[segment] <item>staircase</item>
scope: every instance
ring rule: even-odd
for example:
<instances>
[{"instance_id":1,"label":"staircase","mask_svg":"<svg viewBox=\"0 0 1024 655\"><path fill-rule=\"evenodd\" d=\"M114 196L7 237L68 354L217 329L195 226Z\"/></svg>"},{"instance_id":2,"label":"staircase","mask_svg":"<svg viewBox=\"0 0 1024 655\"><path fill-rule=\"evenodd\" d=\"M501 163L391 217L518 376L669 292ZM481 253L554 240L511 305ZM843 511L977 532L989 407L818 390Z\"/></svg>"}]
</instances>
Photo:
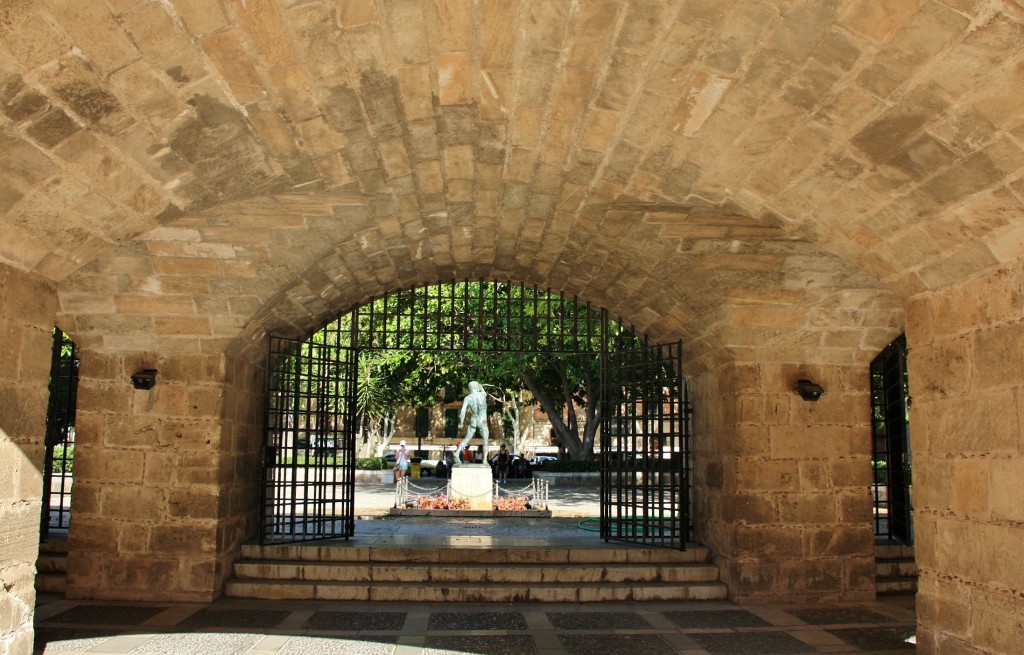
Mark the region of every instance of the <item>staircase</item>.
<instances>
[{"instance_id":1,"label":"staircase","mask_svg":"<svg viewBox=\"0 0 1024 655\"><path fill-rule=\"evenodd\" d=\"M599 548L475 548L311 546L269 546L247 545L233 568L233 577L226 585L225 595L235 598L437 602L565 602L711 600L726 599L728 589L718 581L718 570L710 561L710 550L699 546L686 551L630 546Z\"/></svg>"},{"instance_id":2,"label":"staircase","mask_svg":"<svg viewBox=\"0 0 1024 655\"><path fill-rule=\"evenodd\" d=\"M37 593L53 593L62 594L66 591L67 573L67 553L68 549L66 537L51 537L45 542L40 543L39 555L37 561L36 589Z\"/></svg>"},{"instance_id":3,"label":"staircase","mask_svg":"<svg viewBox=\"0 0 1024 655\"><path fill-rule=\"evenodd\" d=\"M915 593L917 589L917 570L914 551L914 547L898 544L876 544L876 593L880 595L906 593Z\"/></svg>"}]
</instances>

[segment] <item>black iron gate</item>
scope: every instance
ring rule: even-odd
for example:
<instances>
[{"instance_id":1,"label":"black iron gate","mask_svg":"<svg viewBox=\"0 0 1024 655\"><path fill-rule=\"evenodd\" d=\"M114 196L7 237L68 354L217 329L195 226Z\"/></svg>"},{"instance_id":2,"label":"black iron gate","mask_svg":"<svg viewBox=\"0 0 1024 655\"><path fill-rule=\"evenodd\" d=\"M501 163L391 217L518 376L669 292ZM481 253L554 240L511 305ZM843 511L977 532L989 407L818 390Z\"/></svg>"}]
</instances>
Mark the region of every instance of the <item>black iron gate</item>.
<instances>
[{"instance_id":1,"label":"black iron gate","mask_svg":"<svg viewBox=\"0 0 1024 655\"><path fill-rule=\"evenodd\" d=\"M690 460L689 435L689 403L681 372L681 343L646 345L630 339L613 341L604 358L603 372L604 420L601 439L601 535L606 541L611 539L680 549L684 549L689 533Z\"/></svg>"},{"instance_id":2,"label":"black iron gate","mask_svg":"<svg viewBox=\"0 0 1024 655\"><path fill-rule=\"evenodd\" d=\"M870 367L872 399L873 449L873 487L875 532L877 536L909 545L913 543L913 532L911 491L911 465L909 445L909 423L907 413L909 387L906 365L906 336L901 335L881 352L872 362Z\"/></svg>"},{"instance_id":3,"label":"black iron gate","mask_svg":"<svg viewBox=\"0 0 1024 655\"><path fill-rule=\"evenodd\" d=\"M270 342L262 514L262 542L277 543L352 536L354 525L354 493L357 375L358 352L376 349L421 351L442 350L497 356L501 353L568 354L601 362L601 393L613 395L600 402L602 477L602 537L683 548L688 534L689 472L688 404L681 374L681 345L647 346L631 330L609 320L607 312L537 288L510 282L461 281L440 283L384 295L354 309L302 341L272 337Z\"/></svg>"},{"instance_id":4,"label":"black iron gate","mask_svg":"<svg viewBox=\"0 0 1024 655\"><path fill-rule=\"evenodd\" d=\"M51 529L68 529L70 520L70 510L75 440L75 417L76 411L79 362L77 348L69 336L54 327L49 386L49 394L46 423L40 539L45 542Z\"/></svg>"},{"instance_id":5,"label":"black iron gate","mask_svg":"<svg viewBox=\"0 0 1024 655\"><path fill-rule=\"evenodd\" d=\"M318 539L349 538L354 531L355 457L355 427L351 418L356 388L357 352L336 342L298 341L272 337L270 342L262 501L262 543L288 543Z\"/></svg>"}]
</instances>

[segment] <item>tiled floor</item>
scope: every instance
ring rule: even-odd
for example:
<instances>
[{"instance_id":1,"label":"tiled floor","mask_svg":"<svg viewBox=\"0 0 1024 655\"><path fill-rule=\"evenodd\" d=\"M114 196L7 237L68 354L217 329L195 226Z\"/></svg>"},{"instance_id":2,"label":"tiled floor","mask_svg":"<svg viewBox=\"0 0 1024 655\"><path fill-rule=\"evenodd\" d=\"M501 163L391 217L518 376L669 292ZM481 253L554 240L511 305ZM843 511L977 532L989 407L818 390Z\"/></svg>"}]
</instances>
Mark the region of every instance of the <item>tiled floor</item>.
<instances>
[{"instance_id":1,"label":"tiled floor","mask_svg":"<svg viewBox=\"0 0 1024 655\"><path fill-rule=\"evenodd\" d=\"M141 654L156 655L325 655L329 654L432 655L462 654L497 655L683 654L688 655L783 655L809 653L865 653L894 655L914 652L914 647L905 641L914 631L913 597L895 597L873 603L801 606L741 606L720 602L571 605L511 604L488 605L344 603L320 601L281 602L222 599L208 605L162 603L142 605L72 601L57 597L41 597L36 612L37 653Z\"/></svg>"},{"instance_id":2,"label":"tiled floor","mask_svg":"<svg viewBox=\"0 0 1024 655\"><path fill-rule=\"evenodd\" d=\"M803 653L865 653L891 655L912 653L915 647L905 642L915 628L913 596L891 597L875 603L801 606L734 605L728 602L557 604L352 603L321 601L257 601L222 598L210 604L89 602L42 595L37 604L35 618L37 654L248 655L492 655L662 655L785 655ZM429 521L404 519L359 520L352 546L437 546L441 542L460 548L566 547L611 548L577 520L558 518L542 521L500 519ZM596 516L596 489L552 489L556 517ZM393 491L381 485L363 485L359 514L389 508Z\"/></svg>"}]
</instances>

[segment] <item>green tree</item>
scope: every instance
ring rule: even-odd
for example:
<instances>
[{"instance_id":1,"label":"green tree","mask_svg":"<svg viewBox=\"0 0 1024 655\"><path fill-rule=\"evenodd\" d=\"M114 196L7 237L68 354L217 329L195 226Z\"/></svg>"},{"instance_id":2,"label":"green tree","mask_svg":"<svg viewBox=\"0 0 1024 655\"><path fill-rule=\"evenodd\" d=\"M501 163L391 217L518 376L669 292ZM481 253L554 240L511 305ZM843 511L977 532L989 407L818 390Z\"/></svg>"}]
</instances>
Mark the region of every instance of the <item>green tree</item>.
<instances>
[{"instance_id":1,"label":"green tree","mask_svg":"<svg viewBox=\"0 0 1024 655\"><path fill-rule=\"evenodd\" d=\"M590 306L527 286L509 283L455 282L427 286L380 297L324 328L313 340L353 346L359 349L358 412L367 425L383 425L394 416L400 406L421 406L436 403L439 390L448 386L463 389L472 378L488 385L492 398L501 399L494 411L522 414L521 407L505 408L506 404L528 400L539 405L552 423L552 437L576 460L590 459L601 419L600 350L605 329L617 334L621 329Z\"/></svg>"}]
</instances>

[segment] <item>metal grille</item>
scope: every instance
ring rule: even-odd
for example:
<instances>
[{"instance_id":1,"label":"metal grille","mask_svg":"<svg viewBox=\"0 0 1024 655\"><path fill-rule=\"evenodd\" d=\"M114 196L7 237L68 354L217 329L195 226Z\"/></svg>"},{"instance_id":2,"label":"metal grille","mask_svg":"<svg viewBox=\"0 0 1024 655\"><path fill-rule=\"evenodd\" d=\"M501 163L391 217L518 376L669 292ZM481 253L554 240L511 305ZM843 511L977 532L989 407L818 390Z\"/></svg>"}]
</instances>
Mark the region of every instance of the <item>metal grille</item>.
<instances>
[{"instance_id":1,"label":"metal grille","mask_svg":"<svg viewBox=\"0 0 1024 655\"><path fill-rule=\"evenodd\" d=\"M355 351L338 345L338 333L318 332L317 339L300 342L274 337L270 339L263 495L262 543L280 543L350 537L354 529L354 487L355 427L346 417L347 411L354 403L357 361Z\"/></svg>"},{"instance_id":2,"label":"metal grille","mask_svg":"<svg viewBox=\"0 0 1024 655\"><path fill-rule=\"evenodd\" d=\"M689 533L690 459L689 400L681 374L681 343L648 346L633 338L616 338L612 347L606 354L603 368L605 408L601 442L601 535L606 541L612 539L684 550Z\"/></svg>"},{"instance_id":3,"label":"metal grille","mask_svg":"<svg viewBox=\"0 0 1024 655\"><path fill-rule=\"evenodd\" d=\"M604 311L535 287L511 282L460 281L433 284L415 289L388 293L354 310L355 346L364 349L381 348L423 350L450 350L480 352L588 352L599 353L606 319ZM516 306L523 308L519 313L511 310Z\"/></svg>"},{"instance_id":4,"label":"metal grille","mask_svg":"<svg viewBox=\"0 0 1024 655\"><path fill-rule=\"evenodd\" d=\"M40 538L45 542L51 529L67 529L69 525L75 439L75 423L79 362L77 349L70 337L57 328L54 328L49 387L49 396L46 423L41 527Z\"/></svg>"},{"instance_id":5,"label":"metal grille","mask_svg":"<svg viewBox=\"0 0 1024 655\"><path fill-rule=\"evenodd\" d=\"M913 544L912 504L911 499L911 461L909 447L909 425L907 414L909 387L906 365L906 337L902 335L881 352L872 362L870 367L872 398L873 448L873 477L874 523L876 536L907 544Z\"/></svg>"},{"instance_id":6,"label":"metal grille","mask_svg":"<svg viewBox=\"0 0 1024 655\"><path fill-rule=\"evenodd\" d=\"M474 353L575 353L602 358L601 394L615 393L613 401L602 401L602 536L683 549L689 530L690 465L688 400L681 376L681 343L647 347L630 331L608 320L607 312L535 287L509 282L455 281L384 294L323 327L303 343L272 337L270 351L264 499L264 542L351 536L353 527L355 418L355 400L357 392L356 353L369 349L446 350ZM345 458L319 459L313 439L329 433L344 443ZM445 434L457 429L454 414L446 414ZM614 331L614 353L608 353L609 333Z\"/></svg>"}]
</instances>

